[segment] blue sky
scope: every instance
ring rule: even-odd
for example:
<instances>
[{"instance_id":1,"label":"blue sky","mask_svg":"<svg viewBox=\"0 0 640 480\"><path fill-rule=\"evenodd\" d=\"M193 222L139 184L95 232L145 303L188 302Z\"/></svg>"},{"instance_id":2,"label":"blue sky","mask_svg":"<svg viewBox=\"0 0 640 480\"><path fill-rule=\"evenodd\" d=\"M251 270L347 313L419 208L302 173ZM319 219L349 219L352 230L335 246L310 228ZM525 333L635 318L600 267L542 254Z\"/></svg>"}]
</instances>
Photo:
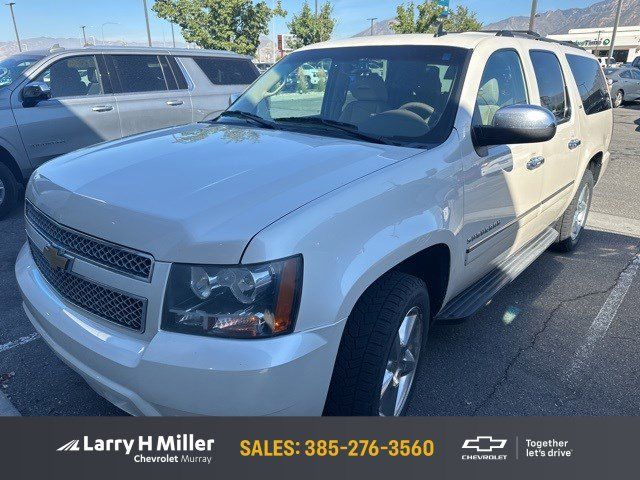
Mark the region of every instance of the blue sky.
<instances>
[{"instance_id":1,"label":"blue sky","mask_svg":"<svg viewBox=\"0 0 640 480\"><path fill-rule=\"evenodd\" d=\"M87 36L95 36L99 41L102 37L102 24L108 22L118 23L104 26L104 35L109 40L144 41L146 38L142 0L79 1L75 0L12 0L16 2L15 10L21 37L26 38L40 36L81 37L80 25L87 25ZM385 19L394 16L396 7L402 0L332 0L338 22L333 36L337 38L350 36L368 27L369 23L366 19L370 17ZM478 12L480 20L486 23L513 15L529 15L530 0L451 0L453 6L460 4L467 6ZM577 7L584 7L598 0L539 0L539 11ZM168 23L155 17L154 13L150 11L152 36L155 42L162 43L163 38L169 43L171 38L170 27ZM0 7L0 41L14 40L13 30L8 9L2 1ZM299 10L303 0L284 0L283 5L290 14ZM278 19L273 22L272 35L286 31L285 20ZM153 0L148 0L149 8L153 4ZM274 0L266 0L268 4L273 4Z\"/></svg>"}]
</instances>

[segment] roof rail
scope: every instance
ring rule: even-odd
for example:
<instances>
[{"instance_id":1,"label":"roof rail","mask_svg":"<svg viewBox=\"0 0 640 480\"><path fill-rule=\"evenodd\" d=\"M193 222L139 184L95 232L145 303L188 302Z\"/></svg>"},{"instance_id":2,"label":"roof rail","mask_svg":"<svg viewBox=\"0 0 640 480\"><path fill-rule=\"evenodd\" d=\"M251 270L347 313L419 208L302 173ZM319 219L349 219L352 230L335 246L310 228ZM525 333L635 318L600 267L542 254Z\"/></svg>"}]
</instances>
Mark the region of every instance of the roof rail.
<instances>
[{"instance_id":1,"label":"roof rail","mask_svg":"<svg viewBox=\"0 0 640 480\"><path fill-rule=\"evenodd\" d=\"M570 41L557 40L542 36L538 33L534 31L528 30L506 30L482 30L478 32L483 33L481 32L489 33L493 33L497 36L510 37L527 38L533 40L544 42L560 44L566 46L579 49L584 51L584 49L575 43Z\"/></svg>"}]
</instances>

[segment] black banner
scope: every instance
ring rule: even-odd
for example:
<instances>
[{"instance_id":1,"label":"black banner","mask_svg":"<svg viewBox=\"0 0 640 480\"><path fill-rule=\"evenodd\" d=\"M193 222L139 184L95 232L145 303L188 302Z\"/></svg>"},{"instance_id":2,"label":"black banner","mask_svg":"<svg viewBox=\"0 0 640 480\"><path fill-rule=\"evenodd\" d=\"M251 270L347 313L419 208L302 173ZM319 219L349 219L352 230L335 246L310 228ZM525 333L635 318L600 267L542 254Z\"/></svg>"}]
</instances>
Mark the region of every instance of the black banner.
<instances>
[{"instance_id":1,"label":"black banner","mask_svg":"<svg viewBox=\"0 0 640 480\"><path fill-rule=\"evenodd\" d=\"M97 418L0 418L0 479L98 479L121 480L127 478L181 479L186 478L273 478L284 479L357 478L398 480L399 476L417 478L467 478L570 479L637 478L637 442L640 418L461 418L425 418Z\"/></svg>"}]
</instances>

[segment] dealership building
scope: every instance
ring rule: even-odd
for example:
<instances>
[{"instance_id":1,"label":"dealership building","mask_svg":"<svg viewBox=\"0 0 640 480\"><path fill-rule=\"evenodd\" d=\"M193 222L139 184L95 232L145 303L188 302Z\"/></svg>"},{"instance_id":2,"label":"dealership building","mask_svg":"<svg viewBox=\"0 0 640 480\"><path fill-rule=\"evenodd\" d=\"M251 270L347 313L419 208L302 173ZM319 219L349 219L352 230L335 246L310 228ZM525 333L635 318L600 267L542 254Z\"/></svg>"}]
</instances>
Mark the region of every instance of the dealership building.
<instances>
[{"instance_id":1,"label":"dealership building","mask_svg":"<svg viewBox=\"0 0 640 480\"><path fill-rule=\"evenodd\" d=\"M612 34L613 28L609 27L597 28L571 29L567 34L557 35L550 35L548 37L556 40L569 41L574 42L586 50L591 52L597 56L604 57L608 56L611 44ZM617 33L615 43L613 56L616 62L631 62L636 56L640 56L640 26L630 26L626 27L619 27Z\"/></svg>"}]
</instances>

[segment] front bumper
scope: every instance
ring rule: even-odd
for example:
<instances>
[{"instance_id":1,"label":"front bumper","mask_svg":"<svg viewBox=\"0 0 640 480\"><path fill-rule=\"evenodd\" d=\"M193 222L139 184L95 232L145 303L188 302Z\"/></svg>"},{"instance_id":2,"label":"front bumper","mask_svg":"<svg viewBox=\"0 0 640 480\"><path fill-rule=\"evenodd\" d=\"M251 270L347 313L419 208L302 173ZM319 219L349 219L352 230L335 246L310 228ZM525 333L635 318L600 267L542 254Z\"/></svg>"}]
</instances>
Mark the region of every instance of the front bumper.
<instances>
[{"instance_id":1,"label":"front bumper","mask_svg":"<svg viewBox=\"0 0 640 480\"><path fill-rule=\"evenodd\" d=\"M35 266L26 244L20 252L16 264L16 275L23 299L24 310L38 332L60 358L83 377L94 390L123 410L134 415L218 415L222 416L287 415L321 415L342 330L341 322L319 329L263 340L235 340L178 334L159 330L150 336L142 336L107 325L89 313L63 300L49 285Z\"/></svg>"}]
</instances>

